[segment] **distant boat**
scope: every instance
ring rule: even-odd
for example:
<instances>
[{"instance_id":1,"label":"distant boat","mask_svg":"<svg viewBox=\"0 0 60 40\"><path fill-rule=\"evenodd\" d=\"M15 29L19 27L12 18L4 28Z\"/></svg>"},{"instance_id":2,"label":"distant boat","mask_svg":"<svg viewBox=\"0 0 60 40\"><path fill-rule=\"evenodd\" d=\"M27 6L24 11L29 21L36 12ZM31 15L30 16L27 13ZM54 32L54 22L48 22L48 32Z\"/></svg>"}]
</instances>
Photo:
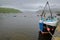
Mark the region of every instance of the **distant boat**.
<instances>
[{"instance_id":1,"label":"distant boat","mask_svg":"<svg viewBox=\"0 0 60 40\"><path fill-rule=\"evenodd\" d=\"M59 14L56 15L60 16L60 12Z\"/></svg>"},{"instance_id":2,"label":"distant boat","mask_svg":"<svg viewBox=\"0 0 60 40\"><path fill-rule=\"evenodd\" d=\"M16 17L16 15L12 16L15 17Z\"/></svg>"}]
</instances>

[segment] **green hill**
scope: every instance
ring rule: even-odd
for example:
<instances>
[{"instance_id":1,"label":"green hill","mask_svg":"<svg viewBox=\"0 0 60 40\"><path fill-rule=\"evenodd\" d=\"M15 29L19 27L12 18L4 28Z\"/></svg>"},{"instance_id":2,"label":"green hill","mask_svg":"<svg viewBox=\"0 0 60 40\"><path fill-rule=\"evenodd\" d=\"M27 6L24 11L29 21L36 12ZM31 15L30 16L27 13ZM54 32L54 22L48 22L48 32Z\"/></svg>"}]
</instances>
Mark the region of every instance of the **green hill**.
<instances>
[{"instance_id":1,"label":"green hill","mask_svg":"<svg viewBox=\"0 0 60 40\"><path fill-rule=\"evenodd\" d=\"M0 13L21 13L21 11L17 9L11 8L4 8L0 7Z\"/></svg>"}]
</instances>

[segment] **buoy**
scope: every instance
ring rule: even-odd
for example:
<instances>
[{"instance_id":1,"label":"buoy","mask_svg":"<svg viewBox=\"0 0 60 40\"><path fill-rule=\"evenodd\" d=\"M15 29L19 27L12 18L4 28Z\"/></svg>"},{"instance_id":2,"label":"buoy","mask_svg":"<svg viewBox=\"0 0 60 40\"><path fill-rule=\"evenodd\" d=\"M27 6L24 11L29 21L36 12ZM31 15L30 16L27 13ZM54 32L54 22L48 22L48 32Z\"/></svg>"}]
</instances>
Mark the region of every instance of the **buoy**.
<instances>
[{"instance_id":1,"label":"buoy","mask_svg":"<svg viewBox=\"0 0 60 40\"><path fill-rule=\"evenodd\" d=\"M28 17L26 16L24 15L24 17Z\"/></svg>"},{"instance_id":2,"label":"buoy","mask_svg":"<svg viewBox=\"0 0 60 40\"><path fill-rule=\"evenodd\" d=\"M50 28L47 28L47 31L50 31Z\"/></svg>"}]
</instances>

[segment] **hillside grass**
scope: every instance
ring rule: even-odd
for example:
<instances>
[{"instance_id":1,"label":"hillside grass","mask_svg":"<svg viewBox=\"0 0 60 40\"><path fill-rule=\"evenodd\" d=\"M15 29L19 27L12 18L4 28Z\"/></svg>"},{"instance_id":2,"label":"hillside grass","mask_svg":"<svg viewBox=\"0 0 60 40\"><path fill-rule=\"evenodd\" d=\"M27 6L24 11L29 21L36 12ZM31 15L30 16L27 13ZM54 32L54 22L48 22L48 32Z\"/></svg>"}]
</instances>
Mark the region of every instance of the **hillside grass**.
<instances>
[{"instance_id":1,"label":"hillside grass","mask_svg":"<svg viewBox=\"0 0 60 40\"><path fill-rule=\"evenodd\" d=\"M21 13L21 11L17 9L11 8L4 8L0 7L0 13Z\"/></svg>"}]
</instances>

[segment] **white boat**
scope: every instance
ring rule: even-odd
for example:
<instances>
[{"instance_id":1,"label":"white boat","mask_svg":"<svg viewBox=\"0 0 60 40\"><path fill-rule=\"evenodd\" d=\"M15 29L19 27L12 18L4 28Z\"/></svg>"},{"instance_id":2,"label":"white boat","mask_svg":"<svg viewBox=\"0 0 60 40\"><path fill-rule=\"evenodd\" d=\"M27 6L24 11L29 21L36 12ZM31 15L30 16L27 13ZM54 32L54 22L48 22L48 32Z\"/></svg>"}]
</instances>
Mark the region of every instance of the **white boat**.
<instances>
[{"instance_id":1,"label":"white boat","mask_svg":"<svg viewBox=\"0 0 60 40\"><path fill-rule=\"evenodd\" d=\"M47 18L47 20L45 19L46 20L41 19L43 20L40 19L39 23L43 23L42 22L47 25L56 26L57 26L58 20L58 18L54 17L56 18L54 18L50 20Z\"/></svg>"},{"instance_id":2,"label":"white boat","mask_svg":"<svg viewBox=\"0 0 60 40\"><path fill-rule=\"evenodd\" d=\"M50 9L50 7L48 1L47 2L42 13L41 18L39 21L39 25L41 33L42 32L48 32L47 27L51 30L49 31L53 33L52 34L53 34L57 26L58 21L59 21L57 17L52 15L52 13ZM45 8L48 4L49 10L51 15L47 16L47 18L44 16L46 16L46 12L44 15ZM52 31L53 28L53 32Z\"/></svg>"}]
</instances>

